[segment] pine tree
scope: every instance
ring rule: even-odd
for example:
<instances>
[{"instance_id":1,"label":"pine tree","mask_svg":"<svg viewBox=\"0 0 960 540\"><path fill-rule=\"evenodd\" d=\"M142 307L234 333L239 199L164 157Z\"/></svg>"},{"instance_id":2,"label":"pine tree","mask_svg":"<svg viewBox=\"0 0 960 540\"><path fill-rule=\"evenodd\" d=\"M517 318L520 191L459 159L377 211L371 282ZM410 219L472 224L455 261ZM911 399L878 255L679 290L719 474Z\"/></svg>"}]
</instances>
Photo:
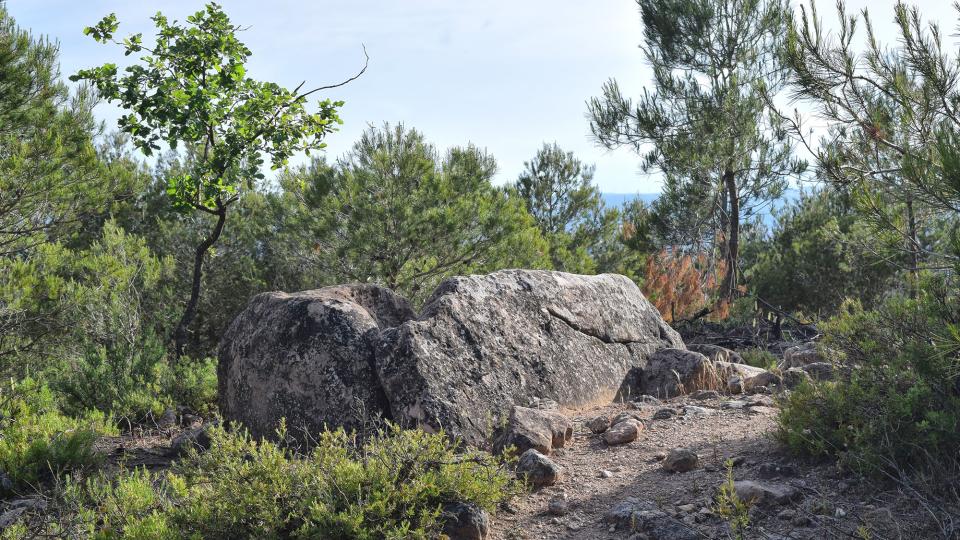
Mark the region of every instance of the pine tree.
<instances>
[{"instance_id":1,"label":"pine tree","mask_svg":"<svg viewBox=\"0 0 960 540\"><path fill-rule=\"evenodd\" d=\"M56 43L34 37L18 27L0 2L0 256L21 255L39 243L69 235L86 212L95 211L110 190L103 180L92 138L94 124L91 113L92 102L84 91L71 95L59 78Z\"/></svg>"},{"instance_id":2,"label":"pine tree","mask_svg":"<svg viewBox=\"0 0 960 540\"><path fill-rule=\"evenodd\" d=\"M783 85L784 73L780 60L790 4L783 0L638 0L644 31L643 51L654 72L654 91L644 93L636 102L624 96L615 79L604 84L602 96L588 101L592 133L599 143L609 148L628 146L642 157L645 170L663 173L664 193L654 211L661 220L673 221L686 247L696 249L700 244L716 242L726 270L720 294L727 299L736 295L739 279L740 224L755 208L782 194L790 175L801 173L805 164L793 158L792 148L777 116L770 113L770 99Z\"/></svg>"}]
</instances>

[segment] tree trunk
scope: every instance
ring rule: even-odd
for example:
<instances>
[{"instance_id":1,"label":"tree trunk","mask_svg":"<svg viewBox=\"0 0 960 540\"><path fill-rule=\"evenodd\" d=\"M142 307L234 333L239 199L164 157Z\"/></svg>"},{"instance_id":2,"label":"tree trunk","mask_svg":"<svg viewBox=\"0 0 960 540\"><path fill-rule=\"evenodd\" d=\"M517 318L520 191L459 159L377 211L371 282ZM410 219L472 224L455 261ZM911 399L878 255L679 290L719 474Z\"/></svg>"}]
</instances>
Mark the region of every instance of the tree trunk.
<instances>
[{"instance_id":1,"label":"tree trunk","mask_svg":"<svg viewBox=\"0 0 960 540\"><path fill-rule=\"evenodd\" d=\"M919 244L916 218L912 199L907 199L906 204L908 223L908 232L907 247L909 251L910 259L910 266L909 270L910 274L909 291L910 298L915 299L917 296L917 290L919 283L919 271L920 261Z\"/></svg>"},{"instance_id":2,"label":"tree trunk","mask_svg":"<svg viewBox=\"0 0 960 540\"><path fill-rule=\"evenodd\" d=\"M190 298L183 314L175 330L173 338L176 359L179 360L183 356L187 338L187 331L196 315L201 288L203 261L208 250L217 242L224 228L227 207L218 205L216 212L217 221L210 235L199 244L195 251Z\"/></svg>"},{"instance_id":3,"label":"tree trunk","mask_svg":"<svg viewBox=\"0 0 960 540\"><path fill-rule=\"evenodd\" d=\"M726 253L727 271L721 289L721 297L725 300L732 300L736 297L738 281L739 268L738 264L739 252L740 206L734 171L728 169L724 173L723 178L725 190L727 192L729 205L728 230L726 246Z\"/></svg>"}]
</instances>

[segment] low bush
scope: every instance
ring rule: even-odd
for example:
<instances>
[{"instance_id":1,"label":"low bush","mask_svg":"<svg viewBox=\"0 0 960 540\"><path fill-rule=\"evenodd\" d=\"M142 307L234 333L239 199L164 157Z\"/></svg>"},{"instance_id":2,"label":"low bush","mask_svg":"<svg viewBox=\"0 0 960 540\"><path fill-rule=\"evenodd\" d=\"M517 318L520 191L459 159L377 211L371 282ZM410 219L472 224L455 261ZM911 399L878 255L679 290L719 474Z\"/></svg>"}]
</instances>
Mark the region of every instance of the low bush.
<instances>
[{"instance_id":1,"label":"low bush","mask_svg":"<svg viewBox=\"0 0 960 540\"><path fill-rule=\"evenodd\" d=\"M860 472L892 478L922 477L934 484L948 485L960 470L960 381L960 302L955 285L942 278L928 281L915 299L899 297L890 299L875 310L864 310L857 302L846 302L839 315L826 324L825 345L841 352L845 363L853 368L849 379L801 386L790 395L779 418L779 436L788 446L805 455L837 457L843 465Z\"/></svg>"},{"instance_id":2,"label":"low bush","mask_svg":"<svg viewBox=\"0 0 960 540\"><path fill-rule=\"evenodd\" d=\"M777 368L778 362L777 356L765 349L759 348L751 348L739 351L739 353L745 363L751 366L769 370L773 370Z\"/></svg>"},{"instance_id":3,"label":"low bush","mask_svg":"<svg viewBox=\"0 0 960 540\"><path fill-rule=\"evenodd\" d=\"M445 435L403 430L392 425L361 445L342 430L320 435L312 452L300 455L271 442L253 440L243 432L212 428L210 449L204 453L192 452L164 476L144 471L122 471L112 478L103 476L66 483L44 515L30 516L19 529L42 530L45 534L98 539L128 538L151 539L321 538L330 539L436 538L441 533L443 505L455 501L470 502L488 511L520 489L499 459L477 451L461 452Z\"/></svg>"},{"instance_id":4,"label":"low bush","mask_svg":"<svg viewBox=\"0 0 960 540\"><path fill-rule=\"evenodd\" d=\"M0 392L0 470L8 477L11 484L6 489L20 490L62 477L66 474L94 467L99 461L99 456L94 449L94 443L98 435L113 433L109 419L101 413L93 412L79 419L66 416L58 410L53 394L48 387L30 379L26 379L17 384L12 384Z\"/></svg>"}]
</instances>

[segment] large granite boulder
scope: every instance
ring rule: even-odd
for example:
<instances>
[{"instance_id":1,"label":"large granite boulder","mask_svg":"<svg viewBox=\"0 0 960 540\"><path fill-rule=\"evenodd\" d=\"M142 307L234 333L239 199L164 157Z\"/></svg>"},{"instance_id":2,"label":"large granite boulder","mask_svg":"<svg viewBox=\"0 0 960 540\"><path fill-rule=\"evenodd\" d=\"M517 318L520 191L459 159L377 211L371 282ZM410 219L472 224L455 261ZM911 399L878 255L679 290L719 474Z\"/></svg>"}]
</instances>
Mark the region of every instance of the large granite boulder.
<instances>
[{"instance_id":1,"label":"large granite boulder","mask_svg":"<svg viewBox=\"0 0 960 540\"><path fill-rule=\"evenodd\" d=\"M220 343L218 372L220 407L225 420L241 421L254 437L273 437L281 418L286 418L288 431L295 439L305 442L325 427L360 428L367 419L382 415L389 416L389 406L375 370L375 351L382 330L399 325L415 316L407 301L387 289L378 286L358 284L337 286L290 294L276 292L257 295L230 326Z\"/></svg>"},{"instance_id":2,"label":"large granite boulder","mask_svg":"<svg viewBox=\"0 0 960 540\"><path fill-rule=\"evenodd\" d=\"M649 357L660 348L684 348L680 336L669 327L632 281L621 275L584 276L550 271L508 270L490 274L450 278L442 283L427 302L421 316L382 333L376 357L377 370L394 421L431 430L443 430L472 444L483 444L493 428L508 415L513 405L529 403L534 397L556 401L561 407L580 407L612 400L630 370L645 367Z\"/></svg>"}]
</instances>

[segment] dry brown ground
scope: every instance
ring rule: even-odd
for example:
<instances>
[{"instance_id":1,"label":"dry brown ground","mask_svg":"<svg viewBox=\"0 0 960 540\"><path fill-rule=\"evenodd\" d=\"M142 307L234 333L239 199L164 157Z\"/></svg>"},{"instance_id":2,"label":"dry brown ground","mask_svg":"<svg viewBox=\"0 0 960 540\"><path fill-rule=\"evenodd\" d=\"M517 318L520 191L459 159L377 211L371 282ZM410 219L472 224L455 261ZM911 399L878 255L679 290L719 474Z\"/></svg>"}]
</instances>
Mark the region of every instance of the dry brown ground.
<instances>
[{"instance_id":1,"label":"dry brown ground","mask_svg":"<svg viewBox=\"0 0 960 540\"><path fill-rule=\"evenodd\" d=\"M580 411L564 411L576 424L573 442L550 457L564 468L564 478L557 484L518 498L499 511L493 520L493 538L500 540L527 539L622 539L636 534L623 527L617 530L602 520L605 513L628 496L653 503L705 538L730 538L728 523L711 513L717 488L724 482L727 473L725 461L735 459L734 478L792 485L802 492L802 499L784 506L751 509L751 524L746 538L832 539L837 538L936 538L934 531L922 529L923 511L914 500L892 491L880 491L857 478L843 475L832 465L802 462L787 455L773 437L777 409L763 406L744 409L721 409L727 398L699 401L684 397L664 402L663 406L681 410L684 405L694 405L710 409L710 415L685 414L665 420L651 420L657 406L642 406L638 411L645 419L647 428L638 440L622 446L608 446L584 426L585 421L601 413L613 415L634 408L628 405L613 405ZM685 473L667 473L657 458L674 447L693 448L700 456L701 468ZM568 514L556 517L547 511L550 500L565 495L569 506ZM781 474L769 479L771 466L780 466ZM633 538L648 538L641 533Z\"/></svg>"}]
</instances>

